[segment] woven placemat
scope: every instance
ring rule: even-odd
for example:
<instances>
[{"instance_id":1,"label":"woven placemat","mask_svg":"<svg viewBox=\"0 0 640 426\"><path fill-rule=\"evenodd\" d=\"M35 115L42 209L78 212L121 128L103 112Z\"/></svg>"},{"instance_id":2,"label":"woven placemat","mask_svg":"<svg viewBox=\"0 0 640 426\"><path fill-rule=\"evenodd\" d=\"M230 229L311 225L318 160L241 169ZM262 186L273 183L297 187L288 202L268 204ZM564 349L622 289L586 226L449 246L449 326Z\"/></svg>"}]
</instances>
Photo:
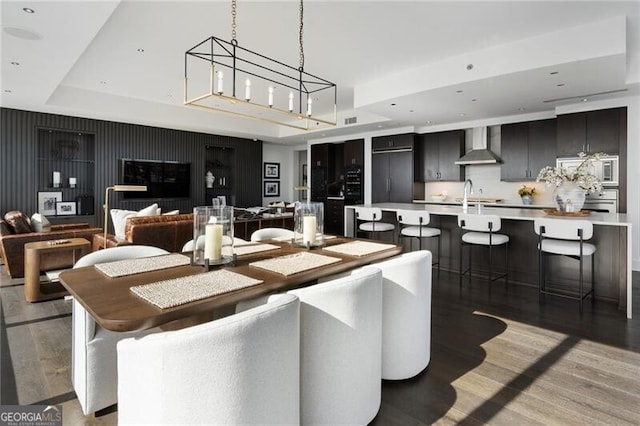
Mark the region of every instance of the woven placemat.
<instances>
[{"instance_id":1,"label":"woven placemat","mask_svg":"<svg viewBox=\"0 0 640 426\"><path fill-rule=\"evenodd\" d=\"M354 241L323 248L323 251L328 251L353 256L363 256L396 247L392 244L379 243L364 241Z\"/></svg>"},{"instance_id":2,"label":"woven placemat","mask_svg":"<svg viewBox=\"0 0 640 426\"><path fill-rule=\"evenodd\" d=\"M104 274L111 278L170 268L178 266L188 265L190 261L189 257L176 253L172 254L149 257L123 260L93 265L94 267Z\"/></svg>"},{"instance_id":3,"label":"woven placemat","mask_svg":"<svg viewBox=\"0 0 640 426\"><path fill-rule=\"evenodd\" d=\"M256 267L281 274L286 276L328 265L334 263L340 262L341 259L333 257L306 252L303 252L294 254L250 263L250 266Z\"/></svg>"},{"instance_id":4,"label":"woven placemat","mask_svg":"<svg viewBox=\"0 0 640 426\"><path fill-rule=\"evenodd\" d=\"M248 254L266 251L278 249L281 249L281 247L276 245L271 244L259 243L242 243L244 244L235 245L233 250L236 255L240 256Z\"/></svg>"},{"instance_id":5,"label":"woven placemat","mask_svg":"<svg viewBox=\"0 0 640 426\"><path fill-rule=\"evenodd\" d=\"M173 279L133 287L129 288L135 295L152 304L162 309L168 308L252 286L262 283L264 281L251 278L225 269Z\"/></svg>"}]
</instances>

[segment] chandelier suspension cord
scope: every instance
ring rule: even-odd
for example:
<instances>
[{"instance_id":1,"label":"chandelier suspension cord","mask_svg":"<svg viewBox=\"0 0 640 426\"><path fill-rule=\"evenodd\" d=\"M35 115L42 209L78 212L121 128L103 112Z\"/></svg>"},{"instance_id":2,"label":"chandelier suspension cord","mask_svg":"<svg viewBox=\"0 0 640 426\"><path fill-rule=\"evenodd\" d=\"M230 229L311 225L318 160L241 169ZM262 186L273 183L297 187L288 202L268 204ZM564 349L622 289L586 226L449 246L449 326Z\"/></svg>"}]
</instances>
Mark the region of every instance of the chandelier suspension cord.
<instances>
[{"instance_id":1,"label":"chandelier suspension cord","mask_svg":"<svg viewBox=\"0 0 640 426\"><path fill-rule=\"evenodd\" d=\"M303 35L303 26L304 28L303 19L304 11L303 0L300 0L299 15L299 22L300 20L299 29L299 56L300 54L299 62L299 66L302 71L304 68L304 58Z\"/></svg>"},{"instance_id":2,"label":"chandelier suspension cord","mask_svg":"<svg viewBox=\"0 0 640 426\"><path fill-rule=\"evenodd\" d=\"M236 0L232 0L231 5L232 26L231 37L232 42L236 42L236 38L237 34L236 30L237 28L236 20L237 14L237 7Z\"/></svg>"}]
</instances>

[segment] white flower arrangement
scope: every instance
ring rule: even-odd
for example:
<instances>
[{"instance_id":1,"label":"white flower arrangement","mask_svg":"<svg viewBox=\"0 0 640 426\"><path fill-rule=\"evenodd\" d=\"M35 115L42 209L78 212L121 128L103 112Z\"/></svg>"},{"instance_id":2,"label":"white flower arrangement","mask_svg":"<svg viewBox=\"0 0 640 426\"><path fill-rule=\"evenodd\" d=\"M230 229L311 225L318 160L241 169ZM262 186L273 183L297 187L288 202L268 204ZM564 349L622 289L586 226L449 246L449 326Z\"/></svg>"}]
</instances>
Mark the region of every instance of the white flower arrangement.
<instances>
[{"instance_id":1,"label":"white flower arrangement","mask_svg":"<svg viewBox=\"0 0 640 426\"><path fill-rule=\"evenodd\" d=\"M573 182L589 193L599 193L602 189L602 183L597 177L590 172L594 161L599 161L607 155L603 152L588 155L581 151L578 156L583 159L582 163L574 170L570 171L562 167L554 167L548 166L541 169L537 177L537 181L544 181L549 185L553 185L558 186L565 182Z\"/></svg>"}]
</instances>

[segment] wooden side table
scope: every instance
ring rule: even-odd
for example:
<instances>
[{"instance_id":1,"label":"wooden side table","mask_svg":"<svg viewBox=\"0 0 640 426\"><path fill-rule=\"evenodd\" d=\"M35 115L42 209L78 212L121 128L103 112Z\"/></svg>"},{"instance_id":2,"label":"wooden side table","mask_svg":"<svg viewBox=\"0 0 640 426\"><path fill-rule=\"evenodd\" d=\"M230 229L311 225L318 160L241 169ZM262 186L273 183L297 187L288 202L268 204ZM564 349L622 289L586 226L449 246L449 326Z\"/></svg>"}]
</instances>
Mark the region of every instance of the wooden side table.
<instances>
[{"instance_id":1,"label":"wooden side table","mask_svg":"<svg viewBox=\"0 0 640 426\"><path fill-rule=\"evenodd\" d=\"M25 297L28 302L34 302L48 300L61 297L68 294L60 282L48 282L40 283L40 264L41 256L47 253L63 251L73 251L73 264L81 257L90 252L91 247L91 243L87 240L83 238L68 238L70 239L33 242L25 244L24 248L25 256L25 278L24 291Z\"/></svg>"}]
</instances>

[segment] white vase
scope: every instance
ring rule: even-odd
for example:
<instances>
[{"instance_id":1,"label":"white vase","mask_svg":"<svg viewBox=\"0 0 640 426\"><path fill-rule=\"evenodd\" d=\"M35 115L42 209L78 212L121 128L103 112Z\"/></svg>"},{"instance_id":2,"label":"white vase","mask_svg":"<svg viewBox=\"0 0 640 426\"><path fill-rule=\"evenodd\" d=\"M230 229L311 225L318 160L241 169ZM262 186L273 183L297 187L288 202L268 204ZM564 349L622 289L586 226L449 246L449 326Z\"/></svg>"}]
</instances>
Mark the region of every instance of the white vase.
<instances>
[{"instance_id":1,"label":"white vase","mask_svg":"<svg viewBox=\"0 0 640 426\"><path fill-rule=\"evenodd\" d=\"M575 182L569 181L564 181L561 185L557 186L554 192L554 200L559 211L570 213L575 212L579 212L582 208L584 204L586 193L586 191L578 186Z\"/></svg>"}]
</instances>

